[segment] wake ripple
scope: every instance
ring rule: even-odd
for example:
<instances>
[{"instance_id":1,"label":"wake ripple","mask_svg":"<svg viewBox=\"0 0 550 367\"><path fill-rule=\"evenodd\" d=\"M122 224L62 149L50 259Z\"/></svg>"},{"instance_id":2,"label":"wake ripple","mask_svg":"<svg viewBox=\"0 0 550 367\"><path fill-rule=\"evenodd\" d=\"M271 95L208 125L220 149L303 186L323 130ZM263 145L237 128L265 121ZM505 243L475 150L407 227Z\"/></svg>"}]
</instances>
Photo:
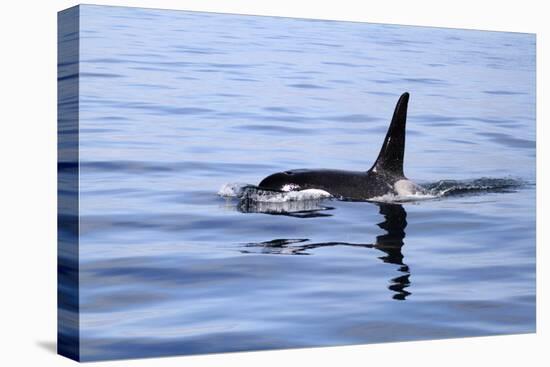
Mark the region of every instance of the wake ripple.
<instances>
[{"instance_id":1,"label":"wake ripple","mask_svg":"<svg viewBox=\"0 0 550 367\"><path fill-rule=\"evenodd\" d=\"M429 193L439 197L455 195L483 193L484 192L514 192L518 189L528 184L526 181L515 178L492 178L482 177L484 178L465 180L441 180L436 182L420 185Z\"/></svg>"}]
</instances>

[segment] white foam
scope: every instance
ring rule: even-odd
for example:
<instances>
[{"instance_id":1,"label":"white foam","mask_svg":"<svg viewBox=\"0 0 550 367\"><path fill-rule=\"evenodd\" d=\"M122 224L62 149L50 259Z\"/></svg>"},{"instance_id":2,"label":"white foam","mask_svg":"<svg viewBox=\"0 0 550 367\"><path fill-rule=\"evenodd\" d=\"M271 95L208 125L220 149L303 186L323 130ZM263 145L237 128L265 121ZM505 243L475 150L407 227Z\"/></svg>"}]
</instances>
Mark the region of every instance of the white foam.
<instances>
[{"instance_id":1,"label":"white foam","mask_svg":"<svg viewBox=\"0 0 550 367\"><path fill-rule=\"evenodd\" d=\"M293 201L318 200L331 197L331 194L323 190L315 189L306 189L306 190L283 192L279 193L275 192L263 191L258 191L250 197L252 199L257 202L276 203L281 203Z\"/></svg>"},{"instance_id":2,"label":"white foam","mask_svg":"<svg viewBox=\"0 0 550 367\"><path fill-rule=\"evenodd\" d=\"M393 186L395 193L390 193L379 196L374 197L367 199L371 201L389 203L398 203L415 201L428 200L437 198L441 196L441 195L429 192L422 187L415 183L409 180L403 179L395 182Z\"/></svg>"},{"instance_id":3,"label":"white foam","mask_svg":"<svg viewBox=\"0 0 550 367\"><path fill-rule=\"evenodd\" d=\"M280 189L283 191L287 192L291 191L295 191L299 190L300 186L296 184L286 184Z\"/></svg>"},{"instance_id":4,"label":"white foam","mask_svg":"<svg viewBox=\"0 0 550 367\"><path fill-rule=\"evenodd\" d=\"M241 183L226 183L218 190L218 195L227 198L233 197L241 199L249 199L256 202L275 203L281 203L293 201L318 200L331 197L332 195L324 190L316 189L310 189L294 191L278 191L264 190L252 185ZM288 190L296 189L299 186L293 185L293 187L287 187Z\"/></svg>"},{"instance_id":5,"label":"white foam","mask_svg":"<svg viewBox=\"0 0 550 367\"><path fill-rule=\"evenodd\" d=\"M440 197L440 195L429 194L424 192L418 192L416 193L407 194L403 195L387 194L370 198L368 201L380 202L387 203L399 203L417 201L435 199Z\"/></svg>"},{"instance_id":6,"label":"white foam","mask_svg":"<svg viewBox=\"0 0 550 367\"><path fill-rule=\"evenodd\" d=\"M244 188L245 188L251 185L241 183L225 183L219 190L217 194L220 196L225 197L238 197L242 195Z\"/></svg>"},{"instance_id":7,"label":"white foam","mask_svg":"<svg viewBox=\"0 0 550 367\"><path fill-rule=\"evenodd\" d=\"M398 196L408 196L425 193L425 191L423 188L411 181L406 179L401 179L403 180L399 180L394 183L394 189Z\"/></svg>"}]
</instances>

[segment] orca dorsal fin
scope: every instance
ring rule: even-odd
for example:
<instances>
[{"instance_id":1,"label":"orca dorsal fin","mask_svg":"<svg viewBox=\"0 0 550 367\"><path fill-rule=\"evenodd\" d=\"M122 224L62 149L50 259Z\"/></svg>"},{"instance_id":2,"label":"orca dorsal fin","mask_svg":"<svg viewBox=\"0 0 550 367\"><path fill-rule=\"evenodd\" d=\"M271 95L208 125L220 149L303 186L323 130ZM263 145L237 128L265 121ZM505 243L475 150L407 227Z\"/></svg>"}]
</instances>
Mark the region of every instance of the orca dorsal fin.
<instances>
[{"instance_id":1,"label":"orca dorsal fin","mask_svg":"<svg viewBox=\"0 0 550 367\"><path fill-rule=\"evenodd\" d=\"M399 177L404 177L403 169L403 165L405 145L405 137L407 110L409 97L409 93L405 92L401 96L397 102L391 122L377 159L370 170L376 173L384 173Z\"/></svg>"}]
</instances>

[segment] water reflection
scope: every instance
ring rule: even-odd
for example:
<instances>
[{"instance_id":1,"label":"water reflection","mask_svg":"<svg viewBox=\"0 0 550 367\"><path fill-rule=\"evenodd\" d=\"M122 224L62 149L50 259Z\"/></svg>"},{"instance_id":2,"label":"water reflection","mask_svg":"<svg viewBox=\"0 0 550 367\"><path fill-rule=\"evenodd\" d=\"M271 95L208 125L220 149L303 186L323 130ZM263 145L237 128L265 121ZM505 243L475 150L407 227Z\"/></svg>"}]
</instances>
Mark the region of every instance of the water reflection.
<instances>
[{"instance_id":1,"label":"water reflection","mask_svg":"<svg viewBox=\"0 0 550 367\"><path fill-rule=\"evenodd\" d=\"M325 212L335 209L332 207L326 206L323 197L308 198L307 196L302 196L298 199L289 199L284 197L293 193L276 190L262 189L256 186L250 185L245 185L236 189L236 196L240 199L236 209L241 212L246 213L258 213L274 215L281 215L302 218L327 217L333 215ZM230 189L235 191L235 188Z\"/></svg>"},{"instance_id":2,"label":"water reflection","mask_svg":"<svg viewBox=\"0 0 550 367\"><path fill-rule=\"evenodd\" d=\"M311 243L308 238L290 239L275 239L268 241L245 244L242 253L256 253L290 255L310 255L312 250L323 247L336 246L346 246L359 247L379 250L385 254L378 258L385 263L398 265L399 276L391 279L389 289L395 293L391 297L396 300L405 300L411 293L405 289L410 286L410 269L403 261L402 248L404 244L406 221L407 214L402 205L375 203L379 208L379 213L384 217L383 221L376 225L386 232L378 236L374 243L325 242ZM334 209L316 204L316 208L308 210L304 209L297 212L285 212L281 210L273 211L264 211L264 213L270 214L306 217L328 215L319 211ZM238 209L244 212L242 205ZM254 212L258 212L256 205Z\"/></svg>"},{"instance_id":3,"label":"water reflection","mask_svg":"<svg viewBox=\"0 0 550 367\"><path fill-rule=\"evenodd\" d=\"M412 293L405 290L410 284L410 274L409 267L403 261L402 247L403 247L406 234L404 230L407 225L406 218L407 214L402 205L394 204L378 204L379 208L379 213L384 216L384 221L377 224L380 228L384 229L387 233L377 236L375 245L373 247L387 254L379 258L384 262L392 264L399 265L398 271L403 274L392 279L389 288L395 292L393 298L399 300L403 300Z\"/></svg>"},{"instance_id":4,"label":"water reflection","mask_svg":"<svg viewBox=\"0 0 550 367\"><path fill-rule=\"evenodd\" d=\"M334 215L326 212L334 209L333 207L322 205L321 200L302 200L283 202L261 202L250 200L240 200L237 210L244 213L260 213L274 215L281 215L302 218L327 217Z\"/></svg>"}]
</instances>

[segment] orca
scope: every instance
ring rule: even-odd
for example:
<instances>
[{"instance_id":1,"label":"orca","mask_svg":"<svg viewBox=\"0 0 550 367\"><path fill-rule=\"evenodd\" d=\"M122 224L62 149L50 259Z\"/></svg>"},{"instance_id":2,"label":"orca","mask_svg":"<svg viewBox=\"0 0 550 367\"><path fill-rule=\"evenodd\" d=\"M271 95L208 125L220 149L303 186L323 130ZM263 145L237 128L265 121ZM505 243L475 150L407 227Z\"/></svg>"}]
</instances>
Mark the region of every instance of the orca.
<instances>
[{"instance_id":1,"label":"orca","mask_svg":"<svg viewBox=\"0 0 550 367\"><path fill-rule=\"evenodd\" d=\"M422 188L405 177L403 170L403 165L405 145L405 136L407 112L409 93L405 92L400 97L396 105L390 125L376 161L368 171L352 171L328 169L294 169L276 173L264 178L257 186L262 189L281 191L297 191L309 189L317 189L325 191L337 198L346 200L369 201L388 194L399 195L410 195L422 192Z\"/></svg>"}]
</instances>

